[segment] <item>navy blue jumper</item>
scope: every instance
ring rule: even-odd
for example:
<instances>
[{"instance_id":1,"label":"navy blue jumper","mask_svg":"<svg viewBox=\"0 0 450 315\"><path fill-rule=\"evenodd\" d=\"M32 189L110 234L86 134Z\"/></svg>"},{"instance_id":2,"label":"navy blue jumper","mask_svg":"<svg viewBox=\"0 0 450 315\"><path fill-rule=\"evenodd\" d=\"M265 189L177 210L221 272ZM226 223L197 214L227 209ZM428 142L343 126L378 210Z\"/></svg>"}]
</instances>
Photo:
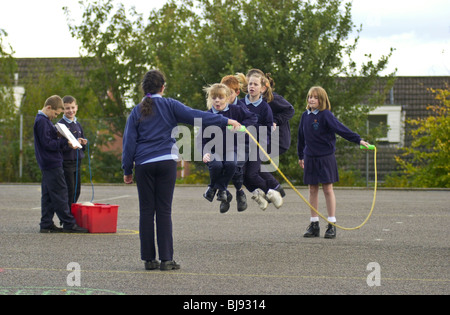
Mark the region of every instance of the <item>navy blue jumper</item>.
<instances>
[{"instance_id":1,"label":"navy blue jumper","mask_svg":"<svg viewBox=\"0 0 450 315\"><path fill-rule=\"evenodd\" d=\"M67 186L64 178L63 165L63 159L62 150L69 148L67 139L58 136L56 128L47 116L40 110L36 117L33 129L34 133L35 156L42 173L41 194L41 220L40 225L42 230L50 228L54 225L53 218L55 213L65 229L70 229L74 226L76 222L68 206L68 197Z\"/></svg>"},{"instance_id":2,"label":"navy blue jumper","mask_svg":"<svg viewBox=\"0 0 450 315\"><path fill-rule=\"evenodd\" d=\"M202 133L198 135L202 137L202 155L209 153L211 154L211 161L207 163L210 174L210 187L214 189L226 190L229 182L232 178L237 191L241 189L243 182L243 172L242 167L245 162L246 135L230 131L226 127L221 128L222 141L222 146L218 151L216 147L209 147L205 150L208 143L214 139L217 135L213 133L210 137L204 134L206 126L202 126ZM235 105L229 105L222 111L218 111L213 108L207 111L209 112L233 119L245 126L254 126L257 122L257 116L241 106ZM241 154L237 154L239 149Z\"/></svg>"},{"instance_id":3,"label":"navy blue jumper","mask_svg":"<svg viewBox=\"0 0 450 315\"><path fill-rule=\"evenodd\" d=\"M252 148L255 148L255 144L250 144L250 153L249 158L244 167L244 184L249 191L252 192L258 188L267 193L269 189L276 189L279 185L278 181L268 172L264 172L261 170L262 158L261 160L262 155L257 148L256 155L251 152ZM257 115L258 119L256 126L257 132L255 137L263 148L269 148L270 146L271 134L273 126L273 114L269 105L261 96L258 101L251 103L247 94L247 96L238 103ZM267 138L264 138L260 133L260 129L265 127L267 131Z\"/></svg>"},{"instance_id":4,"label":"navy blue jumper","mask_svg":"<svg viewBox=\"0 0 450 315\"><path fill-rule=\"evenodd\" d=\"M156 259L155 232L155 215L156 217L156 230L159 258L163 261L173 261L172 204L176 179L177 165L174 159L178 153L176 142L172 135L179 122L194 125L194 118L202 118L203 123L223 127L227 125L228 119L221 115L217 115L189 108L177 100L162 97L158 94L152 96L153 106L151 115L147 117L142 117L140 104L133 109L127 121L124 133L123 143L122 166L125 175L131 175L135 166L137 187L139 199L140 218L139 222L141 253L141 260L150 261Z\"/></svg>"},{"instance_id":5,"label":"navy blue jumper","mask_svg":"<svg viewBox=\"0 0 450 315\"><path fill-rule=\"evenodd\" d=\"M69 210L71 207L72 203L76 203L78 201L81 191L81 166L82 160L84 156L85 147L82 148L84 149L74 150L70 148L63 150L63 164L64 174L66 182L68 189L68 197ZM85 138L82 126L76 118L72 122L64 116L58 123L66 125L69 130L74 136L76 139L81 138Z\"/></svg>"},{"instance_id":6,"label":"navy blue jumper","mask_svg":"<svg viewBox=\"0 0 450 315\"><path fill-rule=\"evenodd\" d=\"M361 140L360 136L341 123L329 110L325 110L321 111L317 110L311 111L307 110L302 115L298 131L298 137L297 152L300 160L304 160L304 184L312 185L316 185L320 183L333 183L339 181L339 177L335 155L336 147L336 133L351 142L359 144Z\"/></svg>"}]
</instances>

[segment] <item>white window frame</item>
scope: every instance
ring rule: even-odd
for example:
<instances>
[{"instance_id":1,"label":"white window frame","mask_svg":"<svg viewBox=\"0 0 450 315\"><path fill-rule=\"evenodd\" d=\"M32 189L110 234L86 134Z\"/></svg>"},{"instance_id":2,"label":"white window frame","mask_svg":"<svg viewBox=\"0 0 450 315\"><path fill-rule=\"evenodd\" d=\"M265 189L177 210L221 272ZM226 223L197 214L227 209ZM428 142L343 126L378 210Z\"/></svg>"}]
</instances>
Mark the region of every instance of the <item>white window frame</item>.
<instances>
[{"instance_id":1,"label":"white window frame","mask_svg":"<svg viewBox=\"0 0 450 315\"><path fill-rule=\"evenodd\" d=\"M370 112L369 115L387 115L387 119L388 129L387 137L376 139L379 141L386 141L390 143L394 143L402 145L404 138L404 113L402 110L402 106L396 105L383 105Z\"/></svg>"}]
</instances>

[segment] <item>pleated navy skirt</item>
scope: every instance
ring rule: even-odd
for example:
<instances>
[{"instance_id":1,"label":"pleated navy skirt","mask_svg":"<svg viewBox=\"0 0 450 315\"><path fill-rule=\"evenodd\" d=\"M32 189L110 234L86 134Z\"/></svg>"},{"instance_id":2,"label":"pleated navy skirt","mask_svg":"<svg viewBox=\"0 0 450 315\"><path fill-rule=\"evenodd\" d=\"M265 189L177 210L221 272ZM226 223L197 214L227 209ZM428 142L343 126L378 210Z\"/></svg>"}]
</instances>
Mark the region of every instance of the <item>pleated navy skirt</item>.
<instances>
[{"instance_id":1,"label":"pleated navy skirt","mask_svg":"<svg viewBox=\"0 0 450 315\"><path fill-rule=\"evenodd\" d=\"M323 184L334 183L339 181L338 169L335 154L319 157L313 157L305 155L304 160L304 185L314 185Z\"/></svg>"}]
</instances>

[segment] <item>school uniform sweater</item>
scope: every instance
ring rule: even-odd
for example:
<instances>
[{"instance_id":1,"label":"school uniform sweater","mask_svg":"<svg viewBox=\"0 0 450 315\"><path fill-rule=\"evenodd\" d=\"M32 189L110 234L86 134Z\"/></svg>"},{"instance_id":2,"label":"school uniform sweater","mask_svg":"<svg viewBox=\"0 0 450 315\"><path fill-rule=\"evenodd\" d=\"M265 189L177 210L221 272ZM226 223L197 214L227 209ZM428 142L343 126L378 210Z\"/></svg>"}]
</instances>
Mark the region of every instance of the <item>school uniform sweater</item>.
<instances>
[{"instance_id":1,"label":"school uniform sweater","mask_svg":"<svg viewBox=\"0 0 450 315\"><path fill-rule=\"evenodd\" d=\"M76 118L72 121L71 121L63 116L63 118L57 123L60 123L66 125L69 130L74 136L76 139L81 138L85 139L83 130L80 123L78 122ZM74 150L70 148L69 148L63 151L63 160L66 161L76 161L77 159L77 150ZM85 148L84 146L82 150L78 150L78 160L82 160L84 157L84 152Z\"/></svg>"},{"instance_id":2,"label":"school uniform sweater","mask_svg":"<svg viewBox=\"0 0 450 315\"><path fill-rule=\"evenodd\" d=\"M295 115L295 110L293 106L285 99L280 95L276 93L272 93L274 98L269 104L273 114L273 121L277 124L277 128L279 128L279 152L284 152L288 150L291 144L291 134L289 120Z\"/></svg>"},{"instance_id":3,"label":"school uniform sweater","mask_svg":"<svg viewBox=\"0 0 450 315\"><path fill-rule=\"evenodd\" d=\"M34 142L36 159L41 170L48 170L58 168L63 166L63 159L62 150L69 148L67 139L58 136L56 128L48 117L40 111L39 112L36 117L33 129L34 131Z\"/></svg>"},{"instance_id":4,"label":"school uniform sweater","mask_svg":"<svg viewBox=\"0 0 450 315\"><path fill-rule=\"evenodd\" d=\"M242 107L237 105L229 105L222 111L218 111L213 108L207 111L208 112L223 116L240 122L244 126L254 126L257 122L257 116L253 113ZM238 142L237 138L237 134L235 134L233 140L234 146L228 147L226 146L227 142L226 140L227 136L227 133L232 132L222 127L223 143L223 152L236 151ZM211 137L205 136L203 132L206 127L207 126L203 126L202 135L202 150L208 142L214 139L215 135ZM203 154L208 153L216 153L214 152L202 152ZM245 139L248 141L248 138Z\"/></svg>"},{"instance_id":5,"label":"school uniform sweater","mask_svg":"<svg viewBox=\"0 0 450 315\"><path fill-rule=\"evenodd\" d=\"M302 115L298 131L298 145L297 152L300 160L304 160L304 154L313 157L317 157L329 155L334 153L336 149L336 138L335 133L347 140L359 144L361 140L360 136L352 131L344 125L333 115L331 111L327 110L320 111L316 110L312 112L307 109Z\"/></svg>"},{"instance_id":6,"label":"school uniform sweater","mask_svg":"<svg viewBox=\"0 0 450 315\"><path fill-rule=\"evenodd\" d=\"M258 119L255 125L258 133L257 139L260 144L262 139L259 138L259 126L263 126L267 127L267 145L271 144L270 143L270 135L272 130L273 124L273 116L272 111L268 103L264 101L262 97L257 101L252 103L249 99L247 94L246 97L239 101L240 106L242 106L252 113L255 113Z\"/></svg>"},{"instance_id":7,"label":"school uniform sweater","mask_svg":"<svg viewBox=\"0 0 450 315\"><path fill-rule=\"evenodd\" d=\"M128 175L132 174L133 165L140 165L151 161L155 161L161 157L167 157L178 153L178 149L176 146L176 141L172 136L172 132L179 122L194 125L194 118L201 118L203 123L207 125L216 125L222 127L226 127L229 120L221 115L216 115L187 107L179 101L169 98L164 98L159 95L152 95L153 107L153 112L149 117L142 118L141 113L141 104L137 105L132 111L127 121L124 133L123 142L122 167L124 170L124 175Z\"/></svg>"}]
</instances>

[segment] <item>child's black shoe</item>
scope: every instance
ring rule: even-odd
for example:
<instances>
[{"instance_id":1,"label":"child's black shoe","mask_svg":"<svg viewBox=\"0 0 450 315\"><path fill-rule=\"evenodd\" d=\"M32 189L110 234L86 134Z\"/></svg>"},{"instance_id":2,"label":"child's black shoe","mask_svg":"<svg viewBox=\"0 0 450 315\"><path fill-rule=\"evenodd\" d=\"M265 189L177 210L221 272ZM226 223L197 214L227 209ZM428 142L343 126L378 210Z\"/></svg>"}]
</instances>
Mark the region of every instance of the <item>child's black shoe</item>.
<instances>
[{"instance_id":1,"label":"child's black shoe","mask_svg":"<svg viewBox=\"0 0 450 315\"><path fill-rule=\"evenodd\" d=\"M66 228L63 229L63 233L89 233L89 230L85 228L81 227L76 224L74 224L70 229Z\"/></svg>"},{"instance_id":2,"label":"child's black shoe","mask_svg":"<svg viewBox=\"0 0 450 315\"><path fill-rule=\"evenodd\" d=\"M217 201L226 202L227 200L227 191L222 190L218 190L220 191L217 194Z\"/></svg>"},{"instance_id":3,"label":"child's black shoe","mask_svg":"<svg viewBox=\"0 0 450 315\"><path fill-rule=\"evenodd\" d=\"M307 238L315 237L319 237L320 231L319 222L311 222L303 236Z\"/></svg>"},{"instance_id":4,"label":"child's black shoe","mask_svg":"<svg viewBox=\"0 0 450 315\"><path fill-rule=\"evenodd\" d=\"M162 261L160 265L160 269L161 271L176 270L180 269L180 264L179 264L172 260L173 261Z\"/></svg>"},{"instance_id":5,"label":"child's black shoe","mask_svg":"<svg viewBox=\"0 0 450 315\"><path fill-rule=\"evenodd\" d=\"M145 264L145 270L154 270L160 268L160 262L156 260L152 260L150 261L146 261Z\"/></svg>"},{"instance_id":6,"label":"child's black shoe","mask_svg":"<svg viewBox=\"0 0 450 315\"><path fill-rule=\"evenodd\" d=\"M244 191L242 190L240 190L236 193L237 209L240 213L241 212L246 210L248 206L247 201L247 199Z\"/></svg>"},{"instance_id":7,"label":"child's black shoe","mask_svg":"<svg viewBox=\"0 0 450 315\"><path fill-rule=\"evenodd\" d=\"M216 193L216 189L211 188L213 187L208 186L208 188L203 195L204 198L211 202L212 202Z\"/></svg>"},{"instance_id":8,"label":"child's black shoe","mask_svg":"<svg viewBox=\"0 0 450 315\"><path fill-rule=\"evenodd\" d=\"M327 229L325 233L324 238L331 239L336 238L336 227L334 225L328 224L327 227Z\"/></svg>"},{"instance_id":9,"label":"child's black shoe","mask_svg":"<svg viewBox=\"0 0 450 315\"><path fill-rule=\"evenodd\" d=\"M221 202L220 209L220 213L224 213L228 212L228 211L230 207L230 203L233 197L232 196L228 191L225 192L226 198L226 200Z\"/></svg>"},{"instance_id":10,"label":"child's black shoe","mask_svg":"<svg viewBox=\"0 0 450 315\"><path fill-rule=\"evenodd\" d=\"M62 233L64 229L56 227L53 223L53 225L47 228L42 228L40 229L40 233Z\"/></svg>"}]
</instances>

